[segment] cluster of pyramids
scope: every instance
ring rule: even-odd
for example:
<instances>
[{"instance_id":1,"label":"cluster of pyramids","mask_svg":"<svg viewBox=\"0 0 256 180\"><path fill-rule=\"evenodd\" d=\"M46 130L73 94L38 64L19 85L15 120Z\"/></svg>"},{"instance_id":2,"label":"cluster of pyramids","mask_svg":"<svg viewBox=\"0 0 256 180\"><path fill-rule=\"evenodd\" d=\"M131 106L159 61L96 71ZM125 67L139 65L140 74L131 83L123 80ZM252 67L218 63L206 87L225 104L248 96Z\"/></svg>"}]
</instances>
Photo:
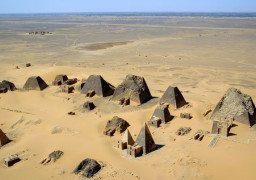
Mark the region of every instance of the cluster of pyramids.
<instances>
[{"instance_id":1,"label":"cluster of pyramids","mask_svg":"<svg viewBox=\"0 0 256 180\"><path fill-rule=\"evenodd\" d=\"M136 141L134 141L128 129L125 132L122 137L122 139L117 141L117 148L122 149L120 150L127 149L125 153L129 156L136 157L143 154L144 155L145 155L155 150L157 146L156 145L149 129L146 123L145 124L141 129Z\"/></svg>"}]
</instances>

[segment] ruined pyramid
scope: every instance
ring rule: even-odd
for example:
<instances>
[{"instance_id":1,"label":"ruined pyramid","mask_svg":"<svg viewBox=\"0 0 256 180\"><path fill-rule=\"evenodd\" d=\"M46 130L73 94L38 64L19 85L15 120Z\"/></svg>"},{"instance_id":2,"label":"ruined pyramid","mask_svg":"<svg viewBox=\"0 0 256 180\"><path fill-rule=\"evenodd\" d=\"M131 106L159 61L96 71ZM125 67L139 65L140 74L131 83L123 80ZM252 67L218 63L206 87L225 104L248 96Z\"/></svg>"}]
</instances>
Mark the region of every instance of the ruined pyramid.
<instances>
[{"instance_id":1,"label":"ruined pyramid","mask_svg":"<svg viewBox=\"0 0 256 180\"><path fill-rule=\"evenodd\" d=\"M48 87L48 86L43 79L39 76L31 76L33 77L29 77L25 84L23 88L26 90L39 90L41 91Z\"/></svg>"},{"instance_id":2,"label":"ruined pyramid","mask_svg":"<svg viewBox=\"0 0 256 180\"><path fill-rule=\"evenodd\" d=\"M104 80L100 75L91 75L87 80L83 86L82 90L81 91L82 94L86 94L90 92L90 91L94 91L96 95L103 97L109 96L113 94L114 90L114 86L113 86L109 83Z\"/></svg>"},{"instance_id":3,"label":"ruined pyramid","mask_svg":"<svg viewBox=\"0 0 256 180\"><path fill-rule=\"evenodd\" d=\"M0 88L6 88L10 91L12 91L16 90L16 89L15 85L11 82L4 80L1 82L0 83Z\"/></svg>"},{"instance_id":4,"label":"ruined pyramid","mask_svg":"<svg viewBox=\"0 0 256 180\"><path fill-rule=\"evenodd\" d=\"M68 79L67 75L61 74L60 75L56 75L55 79L52 84L56 86L58 86L64 84L64 82L68 80Z\"/></svg>"},{"instance_id":5,"label":"ruined pyramid","mask_svg":"<svg viewBox=\"0 0 256 180\"><path fill-rule=\"evenodd\" d=\"M179 87L175 87L169 86L163 95L160 100L160 104L169 104L170 106L175 108L176 109L181 107L187 104L187 103L184 98L179 89L177 88Z\"/></svg>"},{"instance_id":6,"label":"ruined pyramid","mask_svg":"<svg viewBox=\"0 0 256 180\"><path fill-rule=\"evenodd\" d=\"M156 145L149 129L146 123L145 124L141 129L139 134L135 142L135 144L137 144L143 147L143 153L144 155L151 152L152 151L156 149Z\"/></svg>"},{"instance_id":7,"label":"ruined pyramid","mask_svg":"<svg viewBox=\"0 0 256 180\"><path fill-rule=\"evenodd\" d=\"M216 106L210 118L211 120L228 121L233 121L233 120L247 125L252 126L256 123L256 119L255 106L252 99L249 95L245 94L243 94L240 90L233 88L231 88L227 90L227 91Z\"/></svg>"},{"instance_id":8,"label":"ruined pyramid","mask_svg":"<svg viewBox=\"0 0 256 180\"><path fill-rule=\"evenodd\" d=\"M152 98L151 94L147 85L146 82L143 77L132 75L127 75L125 79L116 89L113 95L112 100L116 100L119 101L122 99L129 99L131 103L140 104L141 104L147 101Z\"/></svg>"}]
</instances>

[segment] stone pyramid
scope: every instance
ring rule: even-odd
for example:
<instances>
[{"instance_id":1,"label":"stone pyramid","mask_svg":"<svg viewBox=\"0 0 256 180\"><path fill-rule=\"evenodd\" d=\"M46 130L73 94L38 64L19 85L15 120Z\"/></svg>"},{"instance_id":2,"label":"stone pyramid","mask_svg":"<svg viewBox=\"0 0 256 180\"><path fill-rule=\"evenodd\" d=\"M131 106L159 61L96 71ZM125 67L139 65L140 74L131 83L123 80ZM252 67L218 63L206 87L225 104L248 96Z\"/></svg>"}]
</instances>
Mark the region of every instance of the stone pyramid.
<instances>
[{"instance_id":1,"label":"stone pyramid","mask_svg":"<svg viewBox=\"0 0 256 180\"><path fill-rule=\"evenodd\" d=\"M133 145L135 143L128 129L127 128L122 137L122 141L123 143L127 143L127 145Z\"/></svg>"},{"instance_id":2,"label":"stone pyramid","mask_svg":"<svg viewBox=\"0 0 256 180\"><path fill-rule=\"evenodd\" d=\"M113 94L114 90L114 86L113 86L107 82L99 75L91 75L87 80L84 85L81 91L82 94L86 94L91 91L94 91L96 95L103 97L109 96Z\"/></svg>"},{"instance_id":3,"label":"stone pyramid","mask_svg":"<svg viewBox=\"0 0 256 180\"><path fill-rule=\"evenodd\" d=\"M0 129L0 147L8 143L9 142L10 142L9 138L6 136L4 132Z\"/></svg>"},{"instance_id":4,"label":"stone pyramid","mask_svg":"<svg viewBox=\"0 0 256 180\"><path fill-rule=\"evenodd\" d=\"M146 82L143 77L132 75L127 75L125 79L116 89L113 95L112 100L116 100L118 101L124 98L125 99L130 99L130 102L133 103L137 104L141 104L147 101L152 98L151 94L147 85Z\"/></svg>"},{"instance_id":5,"label":"stone pyramid","mask_svg":"<svg viewBox=\"0 0 256 180\"><path fill-rule=\"evenodd\" d=\"M60 75L56 75L55 79L52 84L55 85L60 85L64 84L64 82L68 80L68 79L67 75L61 74Z\"/></svg>"},{"instance_id":6,"label":"stone pyramid","mask_svg":"<svg viewBox=\"0 0 256 180\"><path fill-rule=\"evenodd\" d=\"M247 125L252 126L256 123L256 117L255 106L252 99L249 95L245 94L244 94L239 90L234 88L230 88L221 99L216 106L210 118L211 120L226 121L233 121L233 120Z\"/></svg>"},{"instance_id":7,"label":"stone pyramid","mask_svg":"<svg viewBox=\"0 0 256 180\"><path fill-rule=\"evenodd\" d=\"M160 104L165 104L165 103L170 105L170 106L175 108L176 109L181 107L187 104L187 103L184 98L179 89L177 88L179 87L175 87L169 86L163 95L160 100Z\"/></svg>"},{"instance_id":8,"label":"stone pyramid","mask_svg":"<svg viewBox=\"0 0 256 180\"><path fill-rule=\"evenodd\" d=\"M25 84L23 88L26 90L39 90L41 91L48 87L48 86L43 79L39 76L31 76L33 77L29 77Z\"/></svg>"},{"instance_id":9,"label":"stone pyramid","mask_svg":"<svg viewBox=\"0 0 256 180\"><path fill-rule=\"evenodd\" d=\"M155 110L151 118L152 119L154 119L156 117L160 119L161 121L161 123L166 123L171 120L171 115L168 109L168 106L164 105L159 105Z\"/></svg>"},{"instance_id":10,"label":"stone pyramid","mask_svg":"<svg viewBox=\"0 0 256 180\"><path fill-rule=\"evenodd\" d=\"M4 80L1 82L0 83L0 88L6 88L10 91L12 91L16 90L16 89L15 85L11 82Z\"/></svg>"},{"instance_id":11,"label":"stone pyramid","mask_svg":"<svg viewBox=\"0 0 256 180\"><path fill-rule=\"evenodd\" d=\"M156 145L149 129L146 123L145 124L141 129L139 134L135 142L135 144L137 144L143 147L143 153L144 155L151 152L152 151L156 149Z\"/></svg>"}]
</instances>

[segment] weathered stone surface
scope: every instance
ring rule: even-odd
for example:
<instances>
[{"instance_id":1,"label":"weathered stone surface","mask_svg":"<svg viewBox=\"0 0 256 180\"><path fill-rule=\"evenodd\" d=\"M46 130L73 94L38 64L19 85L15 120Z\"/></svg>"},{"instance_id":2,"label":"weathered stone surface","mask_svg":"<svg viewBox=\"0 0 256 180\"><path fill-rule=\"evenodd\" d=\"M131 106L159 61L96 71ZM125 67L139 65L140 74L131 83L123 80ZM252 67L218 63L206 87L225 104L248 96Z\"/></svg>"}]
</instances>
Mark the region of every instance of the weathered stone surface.
<instances>
[{"instance_id":1,"label":"weathered stone surface","mask_svg":"<svg viewBox=\"0 0 256 180\"><path fill-rule=\"evenodd\" d=\"M187 103L184 98L179 89L177 88L179 87L175 87L169 86L163 95L160 100L160 104L169 104L170 106L175 108L176 109L181 107L187 104Z\"/></svg>"},{"instance_id":2,"label":"weathered stone surface","mask_svg":"<svg viewBox=\"0 0 256 180\"><path fill-rule=\"evenodd\" d=\"M146 82L143 77L132 75L127 75L125 79L116 89L113 95L112 100L116 100L118 101L123 100L123 102L126 102L122 99L128 100L129 99L131 103L140 104L141 104L147 101L152 98L151 94L147 85Z\"/></svg>"},{"instance_id":3,"label":"weathered stone surface","mask_svg":"<svg viewBox=\"0 0 256 180\"><path fill-rule=\"evenodd\" d=\"M82 94L86 94L91 91L95 91L95 93L96 95L104 97L112 95L114 91L114 86L113 86L109 83L104 80L100 75L91 75L86 81L81 91Z\"/></svg>"},{"instance_id":4,"label":"weathered stone surface","mask_svg":"<svg viewBox=\"0 0 256 180\"><path fill-rule=\"evenodd\" d=\"M33 76L29 78L28 79L25 84L23 88L26 90L39 90L41 91L48 87L48 86L43 79L39 76Z\"/></svg>"},{"instance_id":5,"label":"weathered stone surface","mask_svg":"<svg viewBox=\"0 0 256 180\"><path fill-rule=\"evenodd\" d=\"M135 146L136 145L142 146L143 149L143 153L144 155L151 152L152 151L156 149L156 145L149 129L146 123L145 124L141 129L139 134L135 142Z\"/></svg>"},{"instance_id":6,"label":"weathered stone surface","mask_svg":"<svg viewBox=\"0 0 256 180\"><path fill-rule=\"evenodd\" d=\"M60 75L56 75L55 79L52 84L56 86L58 86L64 84L64 82L68 80L68 79L67 75L61 74Z\"/></svg>"},{"instance_id":7,"label":"weathered stone surface","mask_svg":"<svg viewBox=\"0 0 256 180\"><path fill-rule=\"evenodd\" d=\"M112 118L113 119L108 121L104 131L105 136L106 135L110 135L110 136L114 134L116 131L120 133L124 132L127 128L128 127L130 126L128 122L123 119L116 116L115 116ZM112 133L109 133L110 132Z\"/></svg>"},{"instance_id":8,"label":"weathered stone surface","mask_svg":"<svg viewBox=\"0 0 256 180\"><path fill-rule=\"evenodd\" d=\"M176 134L182 136L189 133L192 129L189 127L181 127L177 130Z\"/></svg>"},{"instance_id":9,"label":"weathered stone surface","mask_svg":"<svg viewBox=\"0 0 256 180\"><path fill-rule=\"evenodd\" d=\"M50 153L48 157L51 159L53 159L55 161L60 158L63 154L63 152L59 150L55 151L52 151L54 152Z\"/></svg>"},{"instance_id":10,"label":"weathered stone surface","mask_svg":"<svg viewBox=\"0 0 256 180\"><path fill-rule=\"evenodd\" d=\"M60 158L64 153L62 151L58 150L56 151L54 151L48 155L48 158L45 158L41 163L41 164L46 165L50 163L50 162L54 162Z\"/></svg>"},{"instance_id":11,"label":"weathered stone surface","mask_svg":"<svg viewBox=\"0 0 256 180\"><path fill-rule=\"evenodd\" d=\"M12 91L16 90L16 89L15 85L11 82L4 80L1 82L0 83L0 89L5 88L6 88L10 91Z\"/></svg>"},{"instance_id":12,"label":"weathered stone surface","mask_svg":"<svg viewBox=\"0 0 256 180\"><path fill-rule=\"evenodd\" d=\"M191 119L192 117L190 113L180 113L180 117L186 119Z\"/></svg>"},{"instance_id":13,"label":"weathered stone surface","mask_svg":"<svg viewBox=\"0 0 256 180\"><path fill-rule=\"evenodd\" d=\"M256 119L255 106L252 99L249 95L245 94L244 94L239 90L234 88L230 88L221 99L215 108L210 118L211 120L230 121L235 121L252 126L256 123Z\"/></svg>"},{"instance_id":14,"label":"weathered stone surface","mask_svg":"<svg viewBox=\"0 0 256 180\"><path fill-rule=\"evenodd\" d=\"M94 176L101 168L101 166L96 160L87 158L88 159L83 160L75 169L73 172L76 174L78 174L83 171L82 176L88 178L90 178Z\"/></svg>"},{"instance_id":15,"label":"weathered stone surface","mask_svg":"<svg viewBox=\"0 0 256 180\"><path fill-rule=\"evenodd\" d=\"M64 84L71 85L75 84L76 82L77 84L78 79L76 78L72 78L74 79L69 79L64 82Z\"/></svg>"}]
</instances>

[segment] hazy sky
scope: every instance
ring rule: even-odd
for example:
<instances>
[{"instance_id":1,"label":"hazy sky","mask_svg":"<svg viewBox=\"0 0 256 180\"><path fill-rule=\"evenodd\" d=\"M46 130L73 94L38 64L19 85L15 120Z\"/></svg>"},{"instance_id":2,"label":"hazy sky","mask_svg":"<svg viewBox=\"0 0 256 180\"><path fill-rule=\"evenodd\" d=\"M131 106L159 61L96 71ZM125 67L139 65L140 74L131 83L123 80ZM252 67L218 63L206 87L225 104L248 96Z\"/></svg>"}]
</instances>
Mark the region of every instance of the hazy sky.
<instances>
[{"instance_id":1,"label":"hazy sky","mask_svg":"<svg viewBox=\"0 0 256 180\"><path fill-rule=\"evenodd\" d=\"M0 13L31 13L64 12L150 12L188 12L256 12L256 0L0 0Z\"/></svg>"}]
</instances>

